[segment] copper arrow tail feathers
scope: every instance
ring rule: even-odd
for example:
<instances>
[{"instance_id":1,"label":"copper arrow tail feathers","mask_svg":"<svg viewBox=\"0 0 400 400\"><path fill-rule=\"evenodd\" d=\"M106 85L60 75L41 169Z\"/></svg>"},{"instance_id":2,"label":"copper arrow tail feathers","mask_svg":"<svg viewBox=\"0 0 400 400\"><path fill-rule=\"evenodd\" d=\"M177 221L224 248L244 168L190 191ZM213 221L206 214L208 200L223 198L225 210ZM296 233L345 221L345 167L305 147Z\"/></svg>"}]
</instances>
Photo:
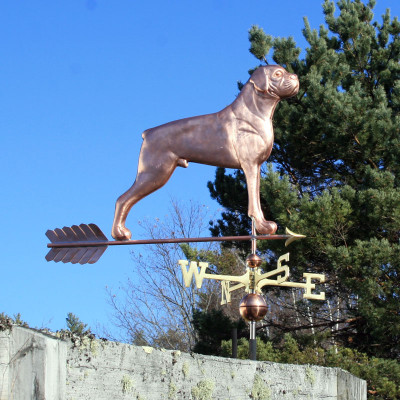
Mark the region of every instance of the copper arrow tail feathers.
<instances>
[{"instance_id":1,"label":"copper arrow tail feathers","mask_svg":"<svg viewBox=\"0 0 400 400\"><path fill-rule=\"evenodd\" d=\"M92 264L98 261L107 248L105 242L109 242L107 238L98 226L94 224L82 224L69 227L65 227L61 229L47 230L46 235L53 245L55 246L59 243L64 245L69 242L73 243L75 242L90 242L90 246L85 245L85 243L82 243L83 247L52 247L45 257L47 261L51 261L67 263L70 262L74 264L78 263L83 264L87 263ZM96 245L96 242L101 242L101 244Z\"/></svg>"}]
</instances>

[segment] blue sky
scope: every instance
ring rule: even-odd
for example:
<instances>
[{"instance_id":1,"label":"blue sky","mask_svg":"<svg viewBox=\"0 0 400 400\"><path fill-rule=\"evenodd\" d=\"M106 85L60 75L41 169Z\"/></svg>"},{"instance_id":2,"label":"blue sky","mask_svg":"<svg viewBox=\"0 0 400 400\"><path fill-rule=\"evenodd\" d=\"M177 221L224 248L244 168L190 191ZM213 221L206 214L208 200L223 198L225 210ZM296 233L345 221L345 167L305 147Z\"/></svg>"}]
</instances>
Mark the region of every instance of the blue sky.
<instances>
[{"instance_id":1,"label":"blue sky","mask_svg":"<svg viewBox=\"0 0 400 400\"><path fill-rule=\"evenodd\" d=\"M242 1L234 0L171 1L97 0L5 0L0 3L0 42L1 46L0 79L0 120L2 188L0 238L2 287L0 291L0 310L12 315L18 312L33 327L47 326L54 330L65 328L66 313L73 312L91 326L106 324L111 311L106 300L105 286L115 288L129 276L133 276L136 267L131 260L128 246L109 248L97 264L84 266L44 261L47 241L45 230L82 223L96 223L109 238L116 199L134 182L142 130L176 119L218 111L233 101L237 92L236 80L247 81L247 71L258 63L249 52L247 33L252 24L257 24L274 36L293 36L302 50L307 46L301 35L303 16L308 16L312 27L317 28L323 21L321 0ZM214 168L190 164L189 169L178 169L164 188L144 199L131 212L127 224L138 238L137 221L146 217L162 219L167 214L171 197L187 202L193 199L216 211L219 205L209 198L206 182L214 178ZM378 21L386 8L391 8L393 15L400 15L400 1L379 0L374 14Z\"/></svg>"}]
</instances>

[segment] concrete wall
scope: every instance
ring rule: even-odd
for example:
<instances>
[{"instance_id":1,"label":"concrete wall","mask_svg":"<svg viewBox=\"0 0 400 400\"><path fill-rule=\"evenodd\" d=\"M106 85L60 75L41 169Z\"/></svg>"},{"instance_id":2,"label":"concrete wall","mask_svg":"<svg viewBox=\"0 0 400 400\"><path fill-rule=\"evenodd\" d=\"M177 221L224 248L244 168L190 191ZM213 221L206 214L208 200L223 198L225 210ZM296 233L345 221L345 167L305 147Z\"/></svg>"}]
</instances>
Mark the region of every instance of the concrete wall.
<instances>
[{"instance_id":1,"label":"concrete wall","mask_svg":"<svg viewBox=\"0 0 400 400\"><path fill-rule=\"evenodd\" d=\"M0 400L22 400L33 399L37 400L54 399L66 399L65 385L66 379L66 370L65 366L67 355L68 343L52 337L29 329L19 327L15 327L10 331L4 331L0 332Z\"/></svg>"},{"instance_id":2,"label":"concrete wall","mask_svg":"<svg viewBox=\"0 0 400 400\"><path fill-rule=\"evenodd\" d=\"M63 340L28 329L15 326L11 331L0 332L0 400L82 400L86 399L105 400L115 400L134 399L138 400L183 399L201 400L216 399L292 400L296 399L313 400L363 400L367 399L365 382L340 369L238 360L154 349L98 340Z\"/></svg>"}]
</instances>

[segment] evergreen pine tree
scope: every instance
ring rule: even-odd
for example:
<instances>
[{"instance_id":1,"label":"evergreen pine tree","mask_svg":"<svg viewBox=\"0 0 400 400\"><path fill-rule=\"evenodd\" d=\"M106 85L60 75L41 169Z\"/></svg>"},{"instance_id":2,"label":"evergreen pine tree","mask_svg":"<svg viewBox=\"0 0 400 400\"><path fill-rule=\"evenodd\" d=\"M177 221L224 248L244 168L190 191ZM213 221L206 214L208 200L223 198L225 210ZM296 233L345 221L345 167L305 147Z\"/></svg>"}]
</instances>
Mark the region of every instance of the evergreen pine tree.
<instances>
[{"instance_id":1,"label":"evergreen pine tree","mask_svg":"<svg viewBox=\"0 0 400 400\"><path fill-rule=\"evenodd\" d=\"M292 38L272 38L256 25L249 32L250 50L258 59L265 62L272 47L272 60L300 77L300 90L297 96L280 103L274 115L275 144L270 160L274 166L264 170L261 185L262 205L266 218L277 222L281 232L286 226L294 231L307 235L307 239L292 244L290 265L293 279L301 280L302 272L326 273L327 279L325 304L300 301L293 308L313 325L330 330L335 339L371 355L396 358L400 356L400 276L400 113L400 24L397 18L392 19L388 9L382 18L382 22L373 22L374 0L364 3L360 0L338 0L338 13L332 0L323 2L326 25L313 31L306 18L303 33L309 45L303 57ZM210 193L225 209L221 219L211 229L214 235L241 234L249 229L250 222L247 216L247 195L242 171L230 175L219 168L214 182L209 184ZM279 243L265 242L259 245L271 263L285 251ZM295 332L298 327L294 321L289 330ZM265 325L275 326L270 318ZM284 290L276 292L278 298L283 295Z\"/></svg>"},{"instance_id":2,"label":"evergreen pine tree","mask_svg":"<svg viewBox=\"0 0 400 400\"><path fill-rule=\"evenodd\" d=\"M87 324L84 324L76 315L72 313L68 313L66 320L67 326L67 330L73 334L80 336L82 336L90 334L90 330L87 326Z\"/></svg>"}]
</instances>

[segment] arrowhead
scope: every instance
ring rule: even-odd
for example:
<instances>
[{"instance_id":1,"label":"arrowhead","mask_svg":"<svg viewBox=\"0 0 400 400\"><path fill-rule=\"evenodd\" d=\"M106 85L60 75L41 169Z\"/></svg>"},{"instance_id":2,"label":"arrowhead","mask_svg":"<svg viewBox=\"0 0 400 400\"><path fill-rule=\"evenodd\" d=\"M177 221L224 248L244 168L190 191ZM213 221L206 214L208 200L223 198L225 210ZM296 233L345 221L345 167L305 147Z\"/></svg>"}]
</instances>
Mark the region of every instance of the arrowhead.
<instances>
[{"instance_id":1,"label":"arrowhead","mask_svg":"<svg viewBox=\"0 0 400 400\"><path fill-rule=\"evenodd\" d=\"M291 243L296 240L298 240L306 237L305 235L297 234L291 231L287 228L286 227L285 233L291 237L287 239L285 243L285 247L286 247Z\"/></svg>"}]
</instances>

